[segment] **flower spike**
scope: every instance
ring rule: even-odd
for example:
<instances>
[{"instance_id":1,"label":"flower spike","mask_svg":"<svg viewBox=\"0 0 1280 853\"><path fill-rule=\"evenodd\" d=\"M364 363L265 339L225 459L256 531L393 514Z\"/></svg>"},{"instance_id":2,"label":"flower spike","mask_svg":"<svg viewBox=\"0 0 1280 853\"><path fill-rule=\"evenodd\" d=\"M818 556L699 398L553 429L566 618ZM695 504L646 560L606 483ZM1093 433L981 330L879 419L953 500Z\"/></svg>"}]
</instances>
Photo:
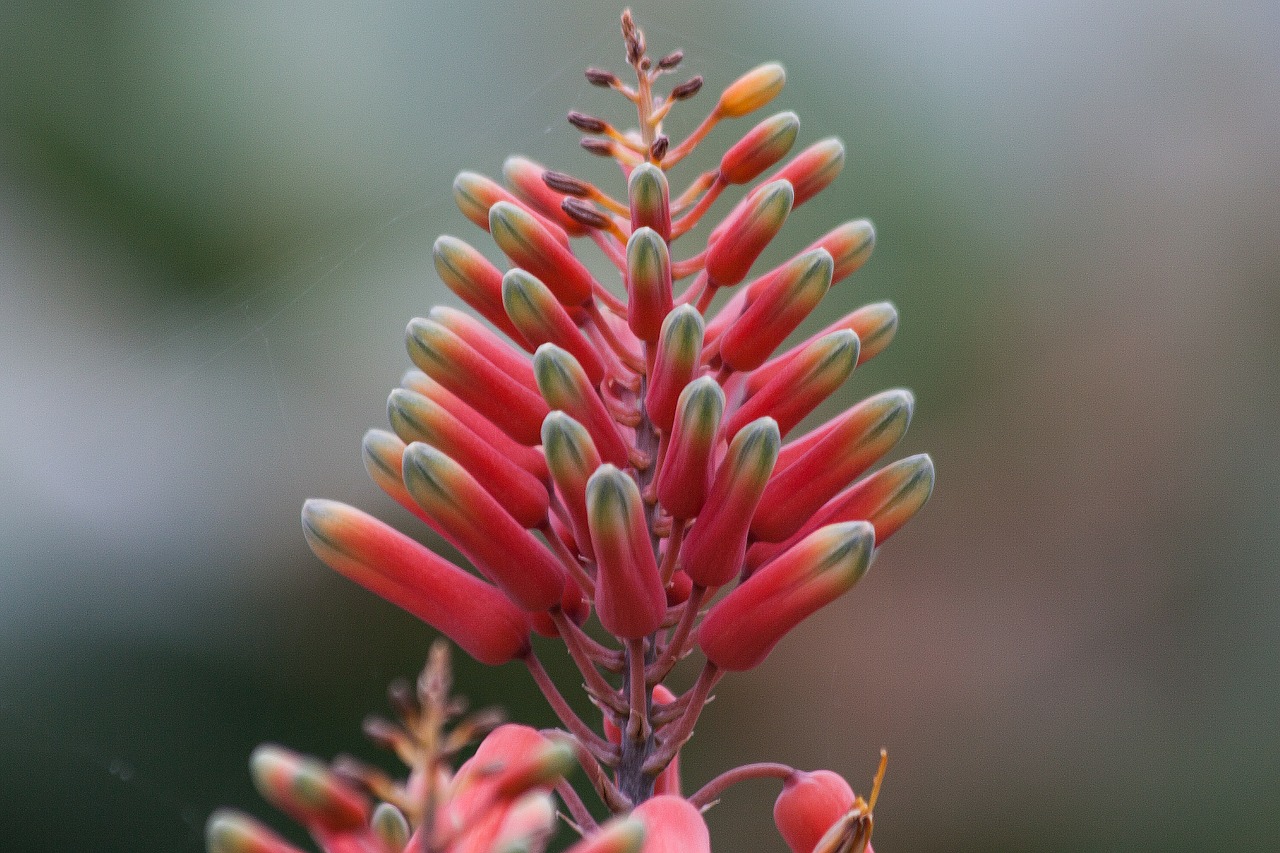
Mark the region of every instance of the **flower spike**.
<instances>
[{"instance_id":1,"label":"flower spike","mask_svg":"<svg viewBox=\"0 0 1280 853\"><path fill-rule=\"evenodd\" d=\"M764 761L722 771L689 797L682 793L679 755L725 674L755 667L799 623L863 577L878 548L921 509L934 487L934 463L923 453L872 469L908 429L914 400L905 389L879 393L784 443L803 420L835 395L857 365L885 350L898 328L898 311L887 301L827 312L840 318L817 333L806 326L823 296L866 263L877 237L869 220L849 220L762 274L749 275L792 212L834 181L847 159L842 142L827 137L794 155L800 119L786 110L760 120L674 192L667 175L722 122L758 111L780 94L787 75L778 63L761 64L729 84L689 135L672 139L667 120L703 88L703 77L663 80L681 64L683 51L653 57L629 9L620 18L632 83L606 70L588 69L586 80L631 102L635 120L570 111L585 150L614 159L626 180L611 189L514 155L503 162L501 184L474 171L457 174L453 196L465 217L486 231L509 263L500 268L469 243L446 235L432 246L436 271L469 312L438 306L408 324L405 345L414 364L387 399L390 428L367 431L361 451L373 482L468 559L476 572L443 559L409 536L343 503L314 499L303 505L303 533L315 554L336 571L422 619L487 666L520 661L561 725L540 732L483 710L469 715L452 692L447 653L439 640L416 687L398 685L390 693L397 720L369 719L365 733L408 765L401 777L343 756L328 766L273 746L254 755L254 776L266 797L303 824L322 853L548 853L559 814L580 836L569 853L711 853L703 814L740 781L767 779L782 784L773 819L792 853L868 853L884 757L867 800L833 774ZM242 815L219 811L207 825L209 853L301 853L290 844ZM561 642L589 703L566 696L541 656ZM669 690L667 677L700 664L682 695ZM593 274L598 260L622 275L610 281ZM586 784L565 778L576 763ZM734 204L716 208L733 186Z\"/></svg>"}]
</instances>

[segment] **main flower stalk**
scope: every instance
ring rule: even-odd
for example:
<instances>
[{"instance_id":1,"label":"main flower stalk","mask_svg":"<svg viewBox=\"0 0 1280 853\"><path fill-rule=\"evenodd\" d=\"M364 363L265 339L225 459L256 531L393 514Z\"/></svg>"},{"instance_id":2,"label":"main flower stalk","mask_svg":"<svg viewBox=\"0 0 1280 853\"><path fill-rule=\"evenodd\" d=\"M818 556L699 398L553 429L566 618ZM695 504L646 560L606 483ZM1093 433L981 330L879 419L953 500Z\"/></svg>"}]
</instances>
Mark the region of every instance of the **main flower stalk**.
<instances>
[{"instance_id":1,"label":"main flower stalk","mask_svg":"<svg viewBox=\"0 0 1280 853\"><path fill-rule=\"evenodd\" d=\"M370 515L335 501L311 500L303 508L304 534L315 553L332 568L424 620L485 665L522 661L564 727L542 732L481 717L458 719L444 650L435 651L417 691L394 690L400 723L374 722L369 731L411 768L403 782L343 759L330 768L277 747L264 747L254 757L255 780L268 799L303 823L327 852L544 850L558 809L581 836L574 852L710 850L702 812L735 783L767 777L783 781L773 818L794 853L867 850L883 760L869 801L833 774L765 762L729 770L688 798L682 794L678 756L723 674L753 668L800 622L850 589L866 572L878 548L925 504L933 487L930 457L911 456L866 474L906 432L915 401L907 390L884 391L801 435L796 428L895 335L898 314L888 302L861 307L787 351L778 352L825 296L866 261L875 239L867 220L847 221L774 269L756 271L757 260L782 231L791 212L836 180L845 160L839 140L823 139L787 160L800 128L795 113L781 112L760 122L677 194L668 176L720 123L747 116L776 98L786 79L781 65L763 64L729 85L691 136L674 145L662 129L667 114L703 88L698 76L657 94L660 79L679 68L681 52L650 58L644 36L627 11L621 26L635 86L599 68L586 71L591 83L617 92L634 105L638 127L625 131L596 116L570 112L587 151L616 161L626 182L622 195L516 156L505 162L502 183L468 171L456 178L453 193L463 215L488 233L511 264L504 271L461 238L440 237L433 252L440 277L485 322L443 306L408 324L407 348L414 366L387 402L391 431L371 430L364 439L365 464L377 484L463 554L473 571L458 567ZM209 847L216 853L283 853L296 849L246 817L221 812L210 822ZM533 633L562 641L601 717L588 721L574 712L533 649ZM686 249L684 239L732 186L748 187L701 245ZM565 777L573 763L582 766L595 796L614 817L601 825ZM675 665L697 651L703 662L693 685L678 693L665 684ZM616 283L599 280L577 253L588 240L618 272ZM482 737L476 755L453 770L459 750Z\"/></svg>"}]
</instances>

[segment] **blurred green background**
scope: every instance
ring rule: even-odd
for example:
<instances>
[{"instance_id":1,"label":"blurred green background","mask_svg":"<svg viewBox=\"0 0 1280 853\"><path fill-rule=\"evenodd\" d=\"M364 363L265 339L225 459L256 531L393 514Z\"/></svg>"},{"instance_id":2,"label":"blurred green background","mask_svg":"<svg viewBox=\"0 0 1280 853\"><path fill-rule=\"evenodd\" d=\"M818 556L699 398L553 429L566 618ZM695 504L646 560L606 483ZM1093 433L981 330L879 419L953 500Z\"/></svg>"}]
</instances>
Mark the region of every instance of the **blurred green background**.
<instances>
[{"instance_id":1,"label":"blurred green background","mask_svg":"<svg viewBox=\"0 0 1280 853\"><path fill-rule=\"evenodd\" d=\"M781 259L844 218L872 217L880 235L873 261L832 295L824 320L861 303L892 298L903 316L895 345L856 375L845 402L897 384L917 391L916 423L897 455L930 450L940 478L928 510L887 548L858 590L795 632L757 672L725 680L685 759L690 789L731 764L764 759L838 770L865 790L882 744L891 756L875 834L880 851L1267 850L1280 833L1280 373L1280 12L1274 3L1105 2L660 3L634 8L656 54L681 46L708 88L669 124L678 140L736 75L766 59L786 64L789 86L773 107L802 115L801 144L838 134L850 152L840 183L794 217L769 259ZM401 523L410 520L367 483L358 454L363 429L384 424L384 397L408 363L400 337L407 319L450 297L432 271L430 244L442 232L488 245L451 203L449 184L464 167L495 174L509 152L618 186L603 163L582 153L563 113L574 107L626 122L625 104L582 80L587 64L622 69L616 7L597 3L8 2L0 6L0 797L0 848L18 851L200 851L205 817L224 803L277 819L250 788L245 761L255 743L272 739L318 755L376 755L358 733L391 678L417 672L431 631L323 569L304 547L297 514L306 496L338 497ZM776 789L764 783L733 790L709 815L718 850L782 850L767 813ZM479 704L506 701L521 718L551 722L519 667L487 671L460 661L459 686ZM721 127L705 146L720 152L751 122Z\"/></svg>"}]
</instances>

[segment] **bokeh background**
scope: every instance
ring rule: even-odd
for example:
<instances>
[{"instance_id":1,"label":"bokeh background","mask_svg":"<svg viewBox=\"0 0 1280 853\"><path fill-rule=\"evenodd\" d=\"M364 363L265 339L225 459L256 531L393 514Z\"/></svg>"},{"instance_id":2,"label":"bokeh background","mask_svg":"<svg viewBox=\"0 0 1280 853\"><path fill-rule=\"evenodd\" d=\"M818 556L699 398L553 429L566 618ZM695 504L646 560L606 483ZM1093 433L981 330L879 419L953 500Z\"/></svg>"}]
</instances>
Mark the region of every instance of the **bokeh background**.
<instances>
[{"instance_id":1,"label":"bokeh background","mask_svg":"<svg viewBox=\"0 0 1280 853\"><path fill-rule=\"evenodd\" d=\"M687 782L695 787L731 763L765 759L837 769L865 790L882 744L891 756L877 821L877 849L922 851L1265 850L1280 832L1280 540L1280 7L1268 2L892 2L658 2L635 8L656 53L682 46L709 90L669 124L678 139L733 77L765 59L784 62L790 83L774 107L801 113L801 144L838 134L850 152L840 183L794 217L771 257L777 260L844 218L871 216L880 235L873 261L824 305L827 319L863 302L892 298L903 316L898 340L851 381L847 400L901 384L918 393L914 429L895 455L930 450L940 472L935 498L854 593L804 626L756 672L724 682L689 751ZM249 785L245 761L254 744L275 739L316 754L376 756L357 731L392 677L417 672L431 631L324 570L304 547L296 516L305 496L333 496L407 522L366 480L357 452L363 429L384 424L384 397L407 363L400 336L406 319L449 297L433 273L429 247L439 233L481 236L452 206L449 183L463 167L495 174L509 152L606 181L605 166L581 152L563 113L574 107L623 120L625 104L583 82L584 66L622 67L616 7L598 3L10 1L0 5L0 797L0 848L18 851L200 851L205 817L223 803L270 815ZM776 790L764 783L735 790L709 816L719 850L782 850L767 813ZM551 722L519 667L487 671L460 661L458 681L479 705L503 700L531 721ZM722 151L750 122L718 129L706 147Z\"/></svg>"}]
</instances>

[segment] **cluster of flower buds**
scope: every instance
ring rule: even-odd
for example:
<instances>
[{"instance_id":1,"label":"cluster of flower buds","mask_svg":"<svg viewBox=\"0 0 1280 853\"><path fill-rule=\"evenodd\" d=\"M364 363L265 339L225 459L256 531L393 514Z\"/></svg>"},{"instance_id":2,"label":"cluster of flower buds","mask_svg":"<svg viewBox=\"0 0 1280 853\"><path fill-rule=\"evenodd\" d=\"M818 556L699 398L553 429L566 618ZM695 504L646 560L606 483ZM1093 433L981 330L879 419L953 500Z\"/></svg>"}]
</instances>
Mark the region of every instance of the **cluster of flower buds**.
<instances>
[{"instance_id":1,"label":"cluster of flower buds","mask_svg":"<svg viewBox=\"0 0 1280 853\"><path fill-rule=\"evenodd\" d=\"M590 82L622 93L638 110L638 129L623 131L594 116L570 113L588 151L615 159L627 181L625 198L517 156L505 162L502 183L465 171L453 183L461 213L489 233L511 266L504 271L465 241L447 235L435 243L436 268L446 285L489 324L443 306L408 324L407 347L414 366L387 402L391 431L371 430L364 439L365 464L375 483L461 553L475 572L459 567L369 514L332 500L309 500L303 508L304 535L314 552L332 568L422 619L485 665L522 661L565 727L552 733L511 726L494 729L455 774L446 769L458 743L446 735L439 690L424 689L421 707L404 702L406 726L379 733L415 769L404 786L369 772L334 771L275 747L254 757L255 778L268 799L307 825L325 851L542 851L553 821L552 790L581 836L574 852L710 850L702 813L730 783L765 777L783 780L774 821L793 853L868 850L875 796L862 800L836 775L762 763L729 770L689 797L681 794L678 756L721 675L754 667L800 622L850 589L866 573L876 550L924 505L935 475L928 455L908 457L867 473L904 436L914 401L907 390L886 390L799 436L796 428L895 336L898 315L888 302L860 307L786 351L778 352L828 292L866 262L875 238L867 220L845 222L775 269L752 271L793 210L833 182L845 162L842 143L827 138L786 159L799 133L796 114L785 111L760 122L682 192L672 195L667 176L719 123L755 112L779 94L786 75L776 63L759 66L730 85L691 136L675 145L661 131L668 110L700 91L698 76L656 96L653 85L681 63L679 51L654 61L628 12L622 30L635 87L607 71L588 70ZM562 640L602 718L591 723L574 713L534 652L533 633ZM217 853L293 850L244 817L220 815L210 825L210 848ZM726 189L748 187L699 248L678 256L675 243L698 225ZM599 825L564 775L573 760L615 820ZM610 289L578 256L576 240L592 241L619 273L620 287ZM691 687L677 695L662 682L695 649L705 662Z\"/></svg>"}]
</instances>

